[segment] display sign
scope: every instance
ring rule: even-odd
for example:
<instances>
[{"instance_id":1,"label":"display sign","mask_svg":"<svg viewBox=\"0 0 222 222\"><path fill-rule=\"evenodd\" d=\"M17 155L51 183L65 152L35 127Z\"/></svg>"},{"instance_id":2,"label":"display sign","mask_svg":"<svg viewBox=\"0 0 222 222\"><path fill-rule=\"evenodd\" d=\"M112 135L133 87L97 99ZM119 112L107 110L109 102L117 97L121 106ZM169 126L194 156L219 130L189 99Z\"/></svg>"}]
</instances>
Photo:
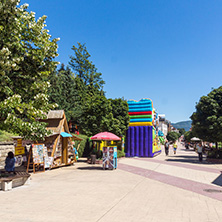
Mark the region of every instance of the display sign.
<instances>
[{"instance_id":1,"label":"display sign","mask_svg":"<svg viewBox=\"0 0 222 222\"><path fill-rule=\"evenodd\" d=\"M49 168L52 164L52 159L48 157L47 147L43 144L33 144L32 150L33 152L33 161L35 164L44 163L45 167L45 168Z\"/></svg>"},{"instance_id":2,"label":"display sign","mask_svg":"<svg viewBox=\"0 0 222 222\"><path fill-rule=\"evenodd\" d=\"M43 163L44 161L44 152L43 150L44 144L33 144L32 150L33 152L33 162L37 164L38 163Z\"/></svg>"},{"instance_id":3,"label":"display sign","mask_svg":"<svg viewBox=\"0 0 222 222\"><path fill-rule=\"evenodd\" d=\"M22 146L22 139L17 139L17 146L15 148L15 156L21 155L25 154L25 147Z\"/></svg>"},{"instance_id":4,"label":"display sign","mask_svg":"<svg viewBox=\"0 0 222 222\"><path fill-rule=\"evenodd\" d=\"M116 169L117 167L117 147L103 147L103 169L107 169L105 168L112 169Z\"/></svg>"}]
</instances>

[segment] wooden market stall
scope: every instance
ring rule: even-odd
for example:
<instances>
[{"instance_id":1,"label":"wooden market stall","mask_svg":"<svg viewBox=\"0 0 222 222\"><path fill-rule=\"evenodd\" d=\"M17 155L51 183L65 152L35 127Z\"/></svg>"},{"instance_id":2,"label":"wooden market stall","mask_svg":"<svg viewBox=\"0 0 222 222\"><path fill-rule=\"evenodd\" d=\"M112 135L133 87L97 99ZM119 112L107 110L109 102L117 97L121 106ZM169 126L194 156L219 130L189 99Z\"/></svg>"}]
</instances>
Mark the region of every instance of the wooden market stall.
<instances>
[{"instance_id":1,"label":"wooden market stall","mask_svg":"<svg viewBox=\"0 0 222 222\"><path fill-rule=\"evenodd\" d=\"M24 166L27 166L27 173L31 168L34 173L36 169L37 171L40 167L44 170L46 168L54 168L62 166L70 165L77 161L75 152L73 148L73 141L75 141L75 148L79 148L82 139L75 135L71 135L69 129L64 110L50 110L48 114L46 119L39 120L40 122L44 122L47 124L45 128L51 132L50 136L45 137L45 141L35 141L25 140L21 137L17 138L18 137L14 138L15 150L21 158L26 159L25 163L23 162ZM25 146L25 152L23 151Z\"/></svg>"},{"instance_id":2,"label":"wooden market stall","mask_svg":"<svg viewBox=\"0 0 222 222\"><path fill-rule=\"evenodd\" d=\"M72 140L72 136L69 131L69 129L64 110L50 110L47 116L47 119L40 121L48 123L46 128L52 132L52 134L45 138L44 144L47 148L47 150L50 161L51 168L61 166L68 165L72 164L75 160L75 155L73 151Z\"/></svg>"}]
</instances>

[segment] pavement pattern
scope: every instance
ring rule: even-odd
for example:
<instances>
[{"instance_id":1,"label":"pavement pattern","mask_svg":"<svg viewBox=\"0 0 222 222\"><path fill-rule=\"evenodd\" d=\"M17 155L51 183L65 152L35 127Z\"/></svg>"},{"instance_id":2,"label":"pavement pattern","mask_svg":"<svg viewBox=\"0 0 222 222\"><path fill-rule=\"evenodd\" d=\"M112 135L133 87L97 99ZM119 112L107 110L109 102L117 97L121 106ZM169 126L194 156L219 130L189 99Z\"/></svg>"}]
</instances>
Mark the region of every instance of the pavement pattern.
<instances>
[{"instance_id":1,"label":"pavement pattern","mask_svg":"<svg viewBox=\"0 0 222 222\"><path fill-rule=\"evenodd\" d=\"M176 155L173 154L173 150L171 147L169 156L165 156L164 152L154 158L123 158L118 161L118 170L102 170L101 165L90 165L86 163L82 159L73 166L56 169L42 173L32 174L30 185L19 187L7 192L0 191L0 222L7 221L29 222L76 221L105 222L109 221L128 222L163 222L216 222L222 221L222 175L221 177L222 164L217 164L204 160L201 164L198 160L197 154L191 150L187 150L180 144Z\"/></svg>"}]
</instances>

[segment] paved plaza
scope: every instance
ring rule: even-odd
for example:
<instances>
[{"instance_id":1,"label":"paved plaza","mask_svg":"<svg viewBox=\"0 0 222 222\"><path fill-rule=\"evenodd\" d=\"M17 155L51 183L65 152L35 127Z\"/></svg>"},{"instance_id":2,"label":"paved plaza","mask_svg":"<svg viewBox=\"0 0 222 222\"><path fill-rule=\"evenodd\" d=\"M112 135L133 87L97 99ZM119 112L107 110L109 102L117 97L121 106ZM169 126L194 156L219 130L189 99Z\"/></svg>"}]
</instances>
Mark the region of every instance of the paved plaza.
<instances>
[{"instance_id":1,"label":"paved plaza","mask_svg":"<svg viewBox=\"0 0 222 222\"><path fill-rule=\"evenodd\" d=\"M216 222L222 221L222 175L221 177L222 164L216 164L205 160L201 163L199 163L196 152L189 150L185 150L183 146L179 145L178 151L175 156L171 147L168 158L163 152L155 158L123 158L118 161L118 170L102 170L101 165L90 165L82 160L73 166L60 168L42 173L32 174L30 185L19 187L7 192L0 191L0 221L27 222L39 222L74 221L82 222L86 221L93 222L107 222L112 221L125 222L169 222Z\"/></svg>"}]
</instances>

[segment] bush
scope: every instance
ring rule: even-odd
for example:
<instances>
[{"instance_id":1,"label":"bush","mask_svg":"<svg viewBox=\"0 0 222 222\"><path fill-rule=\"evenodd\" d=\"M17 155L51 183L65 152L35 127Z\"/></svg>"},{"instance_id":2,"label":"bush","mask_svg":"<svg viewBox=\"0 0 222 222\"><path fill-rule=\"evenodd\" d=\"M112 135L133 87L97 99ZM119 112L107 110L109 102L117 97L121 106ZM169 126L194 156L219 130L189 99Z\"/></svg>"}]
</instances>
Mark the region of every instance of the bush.
<instances>
[{"instance_id":1,"label":"bush","mask_svg":"<svg viewBox=\"0 0 222 222\"><path fill-rule=\"evenodd\" d=\"M79 157L85 156L83 154L85 153L88 148L89 150L89 141L88 136L81 134L78 135L79 138L83 139L80 144L80 146L78 150ZM79 145L76 145L76 149L77 147ZM77 140L77 144L79 143Z\"/></svg>"},{"instance_id":2,"label":"bush","mask_svg":"<svg viewBox=\"0 0 222 222\"><path fill-rule=\"evenodd\" d=\"M5 131L0 130L0 142L5 142L12 141L14 140L10 137L14 136L16 136L12 134Z\"/></svg>"},{"instance_id":3,"label":"bush","mask_svg":"<svg viewBox=\"0 0 222 222\"><path fill-rule=\"evenodd\" d=\"M209 158L218 159L222 159L222 150L220 149L221 150L214 149L210 151L208 151L208 153L207 157Z\"/></svg>"},{"instance_id":4,"label":"bush","mask_svg":"<svg viewBox=\"0 0 222 222\"><path fill-rule=\"evenodd\" d=\"M125 157L125 152L121 150L117 150L117 158Z\"/></svg>"}]
</instances>

